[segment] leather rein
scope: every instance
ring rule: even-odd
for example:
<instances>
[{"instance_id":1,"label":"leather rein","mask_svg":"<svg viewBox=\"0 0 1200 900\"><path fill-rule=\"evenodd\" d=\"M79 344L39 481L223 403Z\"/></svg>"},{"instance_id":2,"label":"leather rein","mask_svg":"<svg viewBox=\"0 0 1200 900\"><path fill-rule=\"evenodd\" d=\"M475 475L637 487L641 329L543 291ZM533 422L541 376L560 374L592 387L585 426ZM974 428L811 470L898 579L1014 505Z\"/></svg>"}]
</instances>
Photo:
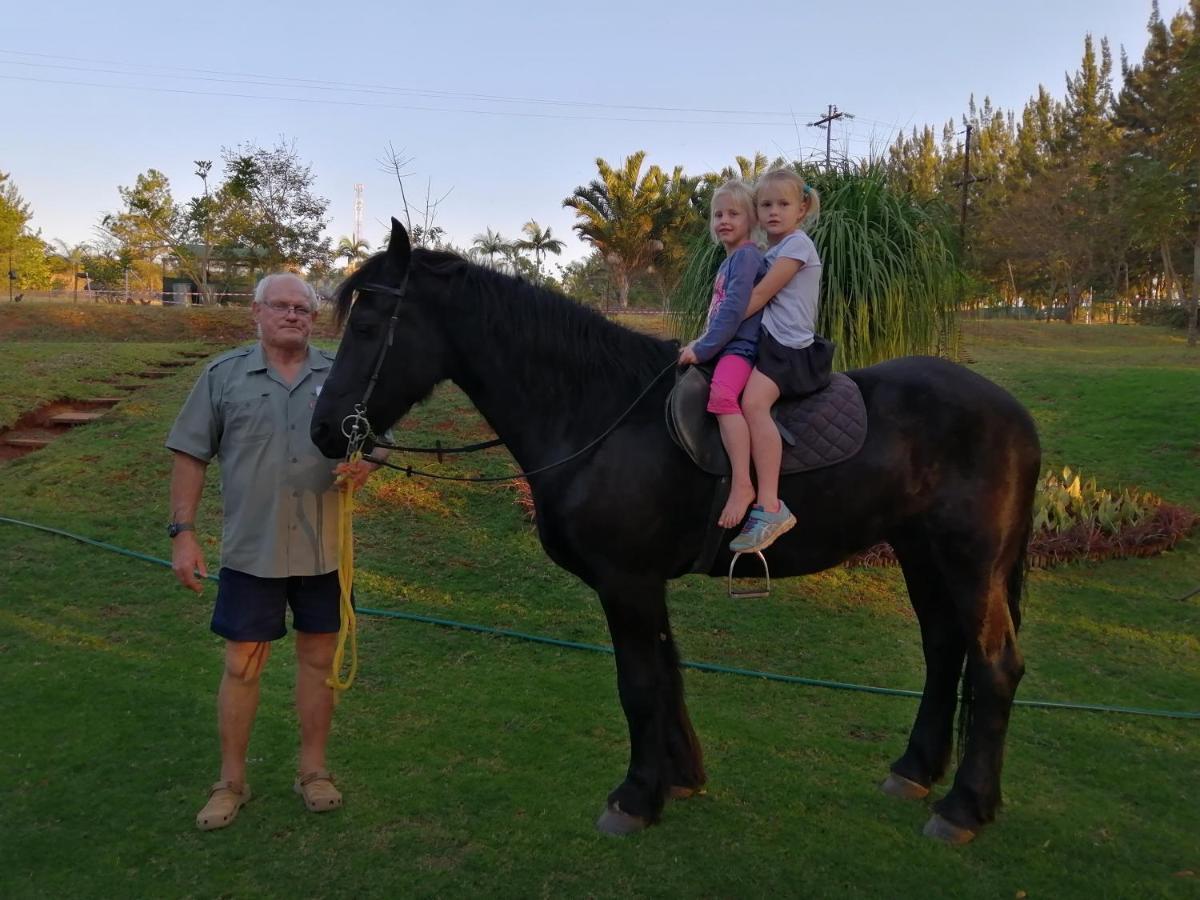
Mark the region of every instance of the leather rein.
<instances>
[{"instance_id":1,"label":"leather rein","mask_svg":"<svg viewBox=\"0 0 1200 900\"><path fill-rule=\"evenodd\" d=\"M396 297L389 321L385 340L377 358L362 399L354 406L354 412L344 418L341 425L342 434L348 439L347 460L370 441L372 447L411 453L427 453L436 454L438 462L443 462L443 455L469 453L502 445L504 441L498 438L484 442L451 448L443 448L439 441L436 447L408 447L383 441L372 431L367 415L367 404L376 387L384 359L393 342L401 304L408 286L407 271L399 287L376 284L368 284L357 290L383 293ZM440 475L370 457L363 457L374 464L403 472L410 477L415 475L438 480L481 483L515 481L553 469L577 458L600 443L618 427L666 373L677 367L677 362L673 360L652 379L634 400L607 429L572 454L553 463L509 476L483 476L473 477Z\"/></svg>"}]
</instances>

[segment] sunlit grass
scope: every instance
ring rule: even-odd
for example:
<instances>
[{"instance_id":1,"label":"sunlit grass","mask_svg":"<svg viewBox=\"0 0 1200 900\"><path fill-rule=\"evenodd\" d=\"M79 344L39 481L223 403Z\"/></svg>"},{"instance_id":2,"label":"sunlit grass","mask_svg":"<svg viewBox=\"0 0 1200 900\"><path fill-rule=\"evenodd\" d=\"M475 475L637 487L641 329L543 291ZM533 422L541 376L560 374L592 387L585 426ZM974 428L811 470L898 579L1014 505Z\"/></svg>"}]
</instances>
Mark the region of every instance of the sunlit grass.
<instances>
[{"instance_id":1,"label":"sunlit grass","mask_svg":"<svg viewBox=\"0 0 1200 900\"><path fill-rule=\"evenodd\" d=\"M972 847L952 851L920 838L926 807L882 798L874 786L902 747L917 706L913 700L818 690L718 674L684 673L692 716L705 747L709 795L667 807L662 826L625 842L601 838L591 824L629 759L611 657L362 615L359 678L338 709L331 752L348 805L333 817L310 816L291 792L296 740L290 639L279 645L268 671L249 766L256 797L227 833L199 834L191 821L217 771L213 705L222 649L207 629L214 587L197 597L177 587L167 569L8 525L0 525L0 718L6 725L0 748L0 893L4 896L755 896L1176 897L1194 888L1200 827L1199 736L1194 722L1017 708L1010 727L1001 818ZM606 622L593 593L548 561L512 489L423 481L388 471L361 493L357 524L358 603L606 645ZM968 347L978 366L1029 403L1056 464L1081 468L1105 487L1132 486L1200 506L1200 468L1191 456L1200 372L1161 331L1095 327L1064 331L1063 353L996 322ZM1175 600L1197 585L1200 541L1194 537L1163 557L1068 565L1032 575L1021 639L1029 668L1018 697L1200 710L1200 602ZM837 569L777 584L770 599L732 603L720 580L690 576L671 585L672 624L685 658L761 670L918 690L923 682L919 634L897 569ZM0 466L0 514L54 526L160 557L168 554L165 433L198 371L185 368L40 452ZM458 392L447 386L405 420L405 443L478 441L487 428ZM447 462L412 457L413 464L446 472L509 474L512 460L502 449ZM220 502L212 482L200 515L201 540L215 566Z\"/></svg>"}]
</instances>

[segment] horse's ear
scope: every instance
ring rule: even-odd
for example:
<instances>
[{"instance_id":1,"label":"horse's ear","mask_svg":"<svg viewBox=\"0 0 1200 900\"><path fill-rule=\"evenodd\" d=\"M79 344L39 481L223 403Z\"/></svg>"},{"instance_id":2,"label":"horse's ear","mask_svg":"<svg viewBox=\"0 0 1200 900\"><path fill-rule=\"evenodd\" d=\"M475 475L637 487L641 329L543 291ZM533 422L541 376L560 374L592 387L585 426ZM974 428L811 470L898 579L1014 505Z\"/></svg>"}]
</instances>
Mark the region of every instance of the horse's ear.
<instances>
[{"instance_id":1,"label":"horse's ear","mask_svg":"<svg viewBox=\"0 0 1200 900\"><path fill-rule=\"evenodd\" d=\"M408 234L404 226L393 216L391 220L392 227L386 257L389 264L394 268L397 273L402 274L407 271L411 256L411 246Z\"/></svg>"}]
</instances>

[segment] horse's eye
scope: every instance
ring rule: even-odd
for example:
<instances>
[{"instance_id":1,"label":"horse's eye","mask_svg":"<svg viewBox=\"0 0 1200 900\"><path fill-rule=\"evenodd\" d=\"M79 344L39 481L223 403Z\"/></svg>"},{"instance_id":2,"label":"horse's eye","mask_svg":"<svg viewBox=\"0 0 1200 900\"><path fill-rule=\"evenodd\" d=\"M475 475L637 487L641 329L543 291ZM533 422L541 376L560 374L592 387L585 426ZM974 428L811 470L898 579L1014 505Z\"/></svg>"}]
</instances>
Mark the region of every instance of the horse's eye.
<instances>
[{"instance_id":1,"label":"horse's eye","mask_svg":"<svg viewBox=\"0 0 1200 900\"><path fill-rule=\"evenodd\" d=\"M355 335L359 337L366 338L373 336L375 329L374 325L366 324L357 324L352 326L352 330Z\"/></svg>"}]
</instances>

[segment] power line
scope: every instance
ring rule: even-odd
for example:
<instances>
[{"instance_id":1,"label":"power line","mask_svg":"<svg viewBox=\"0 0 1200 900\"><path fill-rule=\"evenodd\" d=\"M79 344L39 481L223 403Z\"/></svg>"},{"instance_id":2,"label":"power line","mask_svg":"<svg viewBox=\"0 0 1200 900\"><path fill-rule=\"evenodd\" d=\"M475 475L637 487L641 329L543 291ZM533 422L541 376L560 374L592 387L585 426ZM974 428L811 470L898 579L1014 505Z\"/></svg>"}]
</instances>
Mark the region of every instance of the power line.
<instances>
[{"instance_id":1,"label":"power line","mask_svg":"<svg viewBox=\"0 0 1200 900\"><path fill-rule=\"evenodd\" d=\"M615 104L593 101L551 99L547 98L510 96L351 82L343 82L185 67L148 66L120 61L0 49L0 54L123 67L116 69L29 62L22 60L0 60L7 64L136 77L143 74L175 78L266 87L303 87L315 90L387 95L396 94L502 103L522 103L598 109L688 113L702 115L742 115L775 116L789 120L792 114L773 110L740 110L709 108ZM145 74L126 69L145 69ZM197 74L169 74L173 72Z\"/></svg>"},{"instance_id":2,"label":"power line","mask_svg":"<svg viewBox=\"0 0 1200 900\"><path fill-rule=\"evenodd\" d=\"M0 79L36 83L202 96L301 103L362 108L471 114L504 118L524 118L572 121L623 122L623 123L741 127L751 126L778 127L784 123L779 122L685 119L671 119L640 117L573 115L406 104L371 103L349 100L252 94L227 91L211 91L155 86L102 83L64 79L52 79L0 74Z\"/></svg>"}]
</instances>

